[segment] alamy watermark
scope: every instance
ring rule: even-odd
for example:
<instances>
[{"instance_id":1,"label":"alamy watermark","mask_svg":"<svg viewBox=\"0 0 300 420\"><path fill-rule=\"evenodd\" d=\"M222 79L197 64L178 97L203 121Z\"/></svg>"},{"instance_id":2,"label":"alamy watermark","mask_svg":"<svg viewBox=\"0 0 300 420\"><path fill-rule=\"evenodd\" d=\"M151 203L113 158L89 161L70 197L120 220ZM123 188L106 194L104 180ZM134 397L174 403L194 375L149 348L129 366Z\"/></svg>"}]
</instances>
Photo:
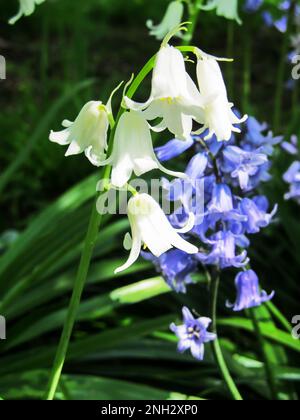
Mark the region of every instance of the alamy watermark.
<instances>
[{"instance_id":1,"label":"alamy watermark","mask_svg":"<svg viewBox=\"0 0 300 420\"><path fill-rule=\"evenodd\" d=\"M293 329L292 330L292 335L294 339L299 339L300 337L300 315L295 315L292 319L292 324L295 325Z\"/></svg>"},{"instance_id":2,"label":"alamy watermark","mask_svg":"<svg viewBox=\"0 0 300 420\"><path fill-rule=\"evenodd\" d=\"M297 54L292 57L292 64L294 65L292 71L292 78L295 80L299 80L300 78L300 55L298 54L297 56Z\"/></svg>"},{"instance_id":3,"label":"alamy watermark","mask_svg":"<svg viewBox=\"0 0 300 420\"><path fill-rule=\"evenodd\" d=\"M6 338L6 322L5 317L0 315L0 340L5 340Z\"/></svg>"},{"instance_id":4,"label":"alamy watermark","mask_svg":"<svg viewBox=\"0 0 300 420\"><path fill-rule=\"evenodd\" d=\"M4 56L0 55L0 80L5 80L6 78L6 60Z\"/></svg>"},{"instance_id":5,"label":"alamy watermark","mask_svg":"<svg viewBox=\"0 0 300 420\"><path fill-rule=\"evenodd\" d=\"M180 219L191 213L195 216L194 223L195 226L202 224L205 215L204 206L204 179L197 179L192 182L186 179L178 179L170 183L165 179L152 179L150 183L140 178L132 180L125 188L115 188L110 184L110 180L103 180L98 183L97 187L97 191L101 193L97 201L97 210L99 214L123 215L127 215L127 207L128 199L131 195L130 191L135 191L141 194L148 194L159 203L161 208L167 216L174 216Z\"/></svg>"}]
</instances>

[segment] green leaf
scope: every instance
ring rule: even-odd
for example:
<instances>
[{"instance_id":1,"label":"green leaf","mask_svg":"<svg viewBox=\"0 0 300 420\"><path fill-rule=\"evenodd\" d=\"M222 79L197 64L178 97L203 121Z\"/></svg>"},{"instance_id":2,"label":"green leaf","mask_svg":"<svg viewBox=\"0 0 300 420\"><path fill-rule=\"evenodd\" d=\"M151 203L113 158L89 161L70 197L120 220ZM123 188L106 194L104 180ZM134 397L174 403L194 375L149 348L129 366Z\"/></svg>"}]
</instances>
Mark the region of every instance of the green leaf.
<instances>
[{"instance_id":1,"label":"green leaf","mask_svg":"<svg viewBox=\"0 0 300 420\"><path fill-rule=\"evenodd\" d=\"M72 400L93 400L97 401L106 400L182 400L200 400L200 398L152 387L148 385L117 379L113 379L88 375L63 375L60 388L56 394L56 399L63 400L67 399ZM4 393L6 399L42 399L45 386L47 382L49 373L44 370L26 372L20 375L16 374L1 378L0 390Z\"/></svg>"},{"instance_id":2,"label":"green leaf","mask_svg":"<svg viewBox=\"0 0 300 420\"><path fill-rule=\"evenodd\" d=\"M38 140L45 134L47 133L47 130L51 122L59 111L76 95L81 91L92 85L93 81L91 80L86 80L75 85L56 101L44 116L33 133L26 145L22 149L22 150L17 156L17 157L4 172L0 175L0 194L2 194L4 189L16 172L27 160L37 144Z\"/></svg>"},{"instance_id":3,"label":"green leaf","mask_svg":"<svg viewBox=\"0 0 300 420\"><path fill-rule=\"evenodd\" d=\"M275 327L261 324L261 331L263 336L273 341L298 352L300 352L300 344L299 340L295 340L292 335L285 332ZM254 332L252 322L243 318L228 318L226 319L222 319L218 320L218 324L221 325L244 330Z\"/></svg>"},{"instance_id":4,"label":"green leaf","mask_svg":"<svg viewBox=\"0 0 300 420\"><path fill-rule=\"evenodd\" d=\"M68 360L75 360L81 357L85 357L89 354L99 351L115 348L121 346L125 343L137 341L141 337L147 336L151 334L155 331L162 328L168 328L169 324L173 321L175 315L168 315L160 317L136 322L128 326L108 329L97 334L91 334L87 337L76 341L70 344L68 356ZM40 348L35 348L29 351L18 352L16 355L11 354L1 358L0 369L1 375L16 371L23 372L27 370L38 369L52 364L56 348L56 343L53 345Z\"/></svg>"},{"instance_id":5,"label":"green leaf","mask_svg":"<svg viewBox=\"0 0 300 420\"><path fill-rule=\"evenodd\" d=\"M79 321L98 319L108 314L118 307L124 304L132 304L140 302L170 291L171 289L167 286L162 278L156 276L156 278L145 280L117 289L111 293L94 297L86 300L82 302L79 308L77 319ZM10 331L10 339L3 344L2 349L5 351L40 336L48 333L62 326L66 316L67 308L63 308L38 319L34 322L30 317L27 326L26 320L22 320L13 327Z\"/></svg>"}]
</instances>

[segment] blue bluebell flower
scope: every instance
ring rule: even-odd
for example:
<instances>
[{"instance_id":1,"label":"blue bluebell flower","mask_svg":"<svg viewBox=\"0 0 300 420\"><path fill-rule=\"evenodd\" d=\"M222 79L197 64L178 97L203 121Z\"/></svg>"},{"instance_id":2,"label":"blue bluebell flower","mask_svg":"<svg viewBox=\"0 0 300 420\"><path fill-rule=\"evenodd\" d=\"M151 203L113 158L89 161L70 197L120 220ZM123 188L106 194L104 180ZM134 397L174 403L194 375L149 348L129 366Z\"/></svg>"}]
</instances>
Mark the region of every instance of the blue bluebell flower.
<instances>
[{"instance_id":1,"label":"blue bluebell flower","mask_svg":"<svg viewBox=\"0 0 300 420\"><path fill-rule=\"evenodd\" d=\"M263 303L268 301L272 299L274 295L274 292L268 295L264 290L260 292L259 284L259 280L256 274L253 270L249 270L238 273L235 279L235 283L237 291L237 296L236 301L233 305L227 302L227 307L231 308L235 311L239 311L250 308L259 306Z\"/></svg>"},{"instance_id":2,"label":"blue bluebell flower","mask_svg":"<svg viewBox=\"0 0 300 420\"><path fill-rule=\"evenodd\" d=\"M296 155L299 153L298 144L298 138L296 135L292 135L289 142L286 141L282 142L281 146L285 151L291 155Z\"/></svg>"},{"instance_id":3,"label":"blue bluebell flower","mask_svg":"<svg viewBox=\"0 0 300 420\"><path fill-rule=\"evenodd\" d=\"M233 199L231 190L229 186L225 184L221 183L214 184L211 201L209 203L207 207L208 212L211 213L227 213L233 210Z\"/></svg>"},{"instance_id":4,"label":"blue bluebell flower","mask_svg":"<svg viewBox=\"0 0 300 420\"><path fill-rule=\"evenodd\" d=\"M291 1L293 0L284 0L280 2L278 8L283 11L288 12L291 6ZM296 5L296 7L295 14L298 15L300 14L300 9L299 5Z\"/></svg>"},{"instance_id":5,"label":"blue bluebell flower","mask_svg":"<svg viewBox=\"0 0 300 420\"><path fill-rule=\"evenodd\" d=\"M189 349L194 358L198 360L202 361L204 357L204 350L205 352L204 344L213 341L217 338L216 334L207 331L208 328L211 322L211 319L206 317L195 318L187 307L183 307L182 311L183 315L183 325L177 326L173 323L170 326L171 331L174 332L179 339L178 347L178 351L182 353L183 352Z\"/></svg>"},{"instance_id":6,"label":"blue bluebell flower","mask_svg":"<svg viewBox=\"0 0 300 420\"><path fill-rule=\"evenodd\" d=\"M263 20L267 27L272 27L274 23L274 19L272 15L269 11L264 11L262 14Z\"/></svg>"},{"instance_id":7,"label":"blue bluebell flower","mask_svg":"<svg viewBox=\"0 0 300 420\"><path fill-rule=\"evenodd\" d=\"M245 221L247 218L242 214L240 212L238 208L233 208L237 205L234 202L236 199L232 194L231 190L229 186L223 183L214 183L212 190L211 196L211 200L207 203L207 210L204 215L208 216L207 220L210 220L210 225L214 224L219 221Z\"/></svg>"},{"instance_id":8,"label":"blue bluebell flower","mask_svg":"<svg viewBox=\"0 0 300 420\"><path fill-rule=\"evenodd\" d=\"M263 2L263 0L246 0L244 7L244 10L249 13L254 12L255 12L262 6Z\"/></svg>"},{"instance_id":9,"label":"blue bluebell flower","mask_svg":"<svg viewBox=\"0 0 300 420\"><path fill-rule=\"evenodd\" d=\"M185 173L187 175L193 186L195 186L195 181L199 179L203 178L206 169L208 164L208 156L206 152L199 152L201 153L196 153L196 154L190 161L187 166Z\"/></svg>"},{"instance_id":10,"label":"blue bluebell flower","mask_svg":"<svg viewBox=\"0 0 300 420\"><path fill-rule=\"evenodd\" d=\"M197 182L203 179L208 162L208 157L206 152L199 152L192 158L187 166L185 173L187 175L187 179L177 179L170 181L164 178L162 180L162 184L166 199L173 202L181 203L182 207L178 207L169 218L173 226L179 228L183 227L186 223L187 219L192 212L195 217L195 223L199 223L199 219L202 220L203 216L200 208L204 206L199 205L199 201L205 200L203 196L201 200L203 193L203 183Z\"/></svg>"},{"instance_id":11,"label":"blue bluebell flower","mask_svg":"<svg viewBox=\"0 0 300 420\"><path fill-rule=\"evenodd\" d=\"M246 123L247 130L245 135L241 142L241 147L246 151L251 151L256 150L261 153L271 156L274 150L274 146L278 144L283 140L283 136L276 136L274 137L272 132L270 131L264 134L268 128L268 124L259 122L253 117L249 117Z\"/></svg>"},{"instance_id":12,"label":"blue bluebell flower","mask_svg":"<svg viewBox=\"0 0 300 420\"><path fill-rule=\"evenodd\" d=\"M165 145L155 148L155 152L158 159L162 162L170 160L180 155L186 151L194 145L194 138L191 136L185 140L173 139L166 143Z\"/></svg>"},{"instance_id":13,"label":"blue bluebell flower","mask_svg":"<svg viewBox=\"0 0 300 420\"><path fill-rule=\"evenodd\" d=\"M246 198L242 199L240 206L241 213L247 216L247 220L244 224L245 229L246 233L253 234L259 232L261 228L267 227L270 223L274 215L276 214L278 206L276 204L271 213L267 213L269 205L267 198L263 196L257 196L252 199Z\"/></svg>"},{"instance_id":14,"label":"blue bluebell flower","mask_svg":"<svg viewBox=\"0 0 300 420\"><path fill-rule=\"evenodd\" d=\"M156 258L152 253L146 252L142 252L143 258L153 263L156 269L162 276L166 282L172 289L178 293L186 293L186 285L193 283L191 276L196 270L198 265L196 260L193 256L182 251L177 249L173 249Z\"/></svg>"},{"instance_id":15,"label":"blue bluebell flower","mask_svg":"<svg viewBox=\"0 0 300 420\"><path fill-rule=\"evenodd\" d=\"M285 194L284 197L287 200L293 199L294 200L299 204L300 204L300 161L294 161L292 164L283 176L284 181L288 183L290 186L289 192Z\"/></svg>"},{"instance_id":16,"label":"blue bluebell flower","mask_svg":"<svg viewBox=\"0 0 300 420\"><path fill-rule=\"evenodd\" d=\"M230 173L231 177L237 179L241 189L246 191L254 187L251 183L251 177L253 177L259 173L259 168L263 165L269 161L266 155L258 150L249 151L245 151L239 147L235 146L229 146L223 150L223 163L222 170L226 173Z\"/></svg>"},{"instance_id":17,"label":"blue bluebell flower","mask_svg":"<svg viewBox=\"0 0 300 420\"><path fill-rule=\"evenodd\" d=\"M300 161L294 161L286 172L283 176L283 178L287 183L300 182Z\"/></svg>"},{"instance_id":18,"label":"blue bluebell flower","mask_svg":"<svg viewBox=\"0 0 300 420\"><path fill-rule=\"evenodd\" d=\"M223 269L229 267L234 267L238 268L243 267L247 265L249 261L246 250L242 250L240 254L236 255L236 249L239 245L239 243L244 243L243 236L241 238L230 231L225 230L223 231L219 231L211 236L209 239L202 238L206 244L211 246L211 249L208 253L204 252L199 252L196 256L202 264L211 265L215 265ZM240 238L242 242L240 242L239 242Z\"/></svg>"},{"instance_id":19,"label":"blue bluebell flower","mask_svg":"<svg viewBox=\"0 0 300 420\"><path fill-rule=\"evenodd\" d=\"M271 177L269 173L271 165L269 158L274 153L274 146L282 141L282 137L273 135L266 123L261 123L253 117L249 117L240 140L234 134L228 142L218 142L215 136L204 142L200 136L193 136L193 145L196 153L187 166L185 172L187 179L179 179L171 181L164 179L163 184L168 201L181 203L169 217L170 222L174 228L181 228L185 225L190 214L194 214L195 224L191 231L187 234L187 238L196 238L200 241L201 247L195 256L188 256L180 251L174 250L165 254L159 259L148 257L155 265L158 271L162 273L168 284L177 292L185 292L187 284L191 281L190 273L197 269L197 264L214 265L221 269L230 267L245 268L249 261L247 252L250 242L247 236L258 232L263 228L269 225L277 209L276 205L272 211L268 212L269 204L266 197L252 194L261 182L268 181ZM300 161L298 167L286 175L286 180L290 180L292 192L298 195L300 201L300 171ZM170 156L172 145L180 152L182 148L176 148L177 141L167 143L166 154ZM202 193L203 200L200 206L203 212L199 212L199 197ZM237 196L236 187L240 187L242 191ZM198 180L202 182L200 192Z\"/></svg>"},{"instance_id":20,"label":"blue bluebell flower","mask_svg":"<svg viewBox=\"0 0 300 420\"><path fill-rule=\"evenodd\" d=\"M288 19L287 15L283 15L281 18L277 19L274 18L272 14L268 11L264 11L262 14L263 20L266 25L266 26L270 27L274 26L279 32L284 33L285 33L287 29Z\"/></svg>"},{"instance_id":21,"label":"blue bluebell flower","mask_svg":"<svg viewBox=\"0 0 300 420\"><path fill-rule=\"evenodd\" d=\"M288 18L286 14L285 16L283 16L279 19L274 21L274 25L277 30L282 33L285 33L287 30L288 22Z\"/></svg>"}]
</instances>

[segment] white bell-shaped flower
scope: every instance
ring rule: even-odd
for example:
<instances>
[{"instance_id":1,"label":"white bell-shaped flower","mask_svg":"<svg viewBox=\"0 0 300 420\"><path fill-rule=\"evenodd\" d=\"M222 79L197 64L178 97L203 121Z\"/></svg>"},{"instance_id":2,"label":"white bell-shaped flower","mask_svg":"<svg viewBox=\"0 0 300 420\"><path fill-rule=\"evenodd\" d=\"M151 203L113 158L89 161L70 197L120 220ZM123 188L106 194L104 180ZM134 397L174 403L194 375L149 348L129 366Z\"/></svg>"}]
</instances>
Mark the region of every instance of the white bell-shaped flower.
<instances>
[{"instance_id":1,"label":"white bell-shaped flower","mask_svg":"<svg viewBox=\"0 0 300 420\"><path fill-rule=\"evenodd\" d=\"M157 25L154 25L152 20L148 20L146 24L150 31L150 35L155 36L157 40L162 40L172 29L180 24L183 16L184 11L184 7L182 1L173 1L169 3L168 7L161 23Z\"/></svg>"},{"instance_id":2,"label":"white bell-shaped flower","mask_svg":"<svg viewBox=\"0 0 300 420\"><path fill-rule=\"evenodd\" d=\"M9 24L13 24L17 22L24 14L24 16L28 16L30 15L34 12L36 4L37 5L43 4L42 3L46 0L19 0L20 5L19 12L13 17L9 20Z\"/></svg>"},{"instance_id":3,"label":"white bell-shaped flower","mask_svg":"<svg viewBox=\"0 0 300 420\"><path fill-rule=\"evenodd\" d=\"M136 176L140 176L154 169L159 169L167 174L176 177L186 177L183 173L166 170L160 163L156 157L153 147L150 128L142 113L137 111L132 111L123 113L117 125L112 153L110 157L101 163L103 166L108 164L112 166L111 182L113 186L120 188L126 184L134 172Z\"/></svg>"},{"instance_id":4,"label":"white bell-shaped flower","mask_svg":"<svg viewBox=\"0 0 300 420\"><path fill-rule=\"evenodd\" d=\"M243 123L247 119L246 115L240 119L236 116L232 110L233 104L228 101L227 91L218 61L213 57L202 53L197 64L197 76L199 88L204 100L204 127L196 133L198 134L208 129L209 132L205 139L206 140L210 139L214 134L219 141L229 141L233 132L238 132L242 131L233 125Z\"/></svg>"},{"instance_id":5,"label":"white bell-shaped flower","mask_svg":"<svg viewBox=\"0 0 300 420\"><path fill-rule=\"evenodd\" d=\"M109 118L108 116L110 111L107 106L103 105L101 101L91 101L85 104L74 122L64 120L62 124L65 129L58 132L51 131L49 139L61 145L69 145L66 154L66 156L79 154L85 152L86 156L93 165L99 166L101 161L106 157L105 152L107 149L107 134L109 126Z\"/></svg>"},{"instance_id":6,"label":"white bell-shaped flower","mask_svg":"<svg viewBox=\"0 0 300 420\"><path fill-rule=\"evenodd\" d=\"M236 22L240 24L242 23L238 13L238 0L212 0L206 5L201 7L202 10L206 10L208 11L213 9L216 8L216 12L217 16L222 16L230 20L236 20Z\"/></svg>"},{"instance_id":7,"label":"white bell-shaped flower","mask_svg":"<svg viewBox=\"0 0 300 420\"><path fill-rule=\"evenodd\" d=\"M132 239L131 242L131 251L127 262L122 266L116 269L115 273L121 272L129 267L138 259L142 245L146 247L157 257L174 247L183 251L189 254L196 254L199 249L182 238L178 233L185 233L193 227L188 223L187 229L175 230L171 225L163 211L159 205L150 195L144 193L133 196L128 203L128 216L131 228Z\"/></svg>"},{"instance_id":8,"label":"white bell-shaped flower","mask_svg":"<svg viewBox=\"0 0 300 420\"><path fill-rule=\"evenodd\" d=\"M161 123L157 126L151 128L155 131L161 131L167 128L172 133L179 139L185 140L189 137L192 130L192 124L193 118L202 124L203 116L201 108L203 104L201 96L196 86L186 71L185 66L184 59L180 51L167 44L162 46L157 55L156 62L153 70L151 94L148 100L144 103L137 103L126 97L124 99L128 108L138 111L144 111L144 115L147 120L162 119Z\"/></svg>"}]
</instances>

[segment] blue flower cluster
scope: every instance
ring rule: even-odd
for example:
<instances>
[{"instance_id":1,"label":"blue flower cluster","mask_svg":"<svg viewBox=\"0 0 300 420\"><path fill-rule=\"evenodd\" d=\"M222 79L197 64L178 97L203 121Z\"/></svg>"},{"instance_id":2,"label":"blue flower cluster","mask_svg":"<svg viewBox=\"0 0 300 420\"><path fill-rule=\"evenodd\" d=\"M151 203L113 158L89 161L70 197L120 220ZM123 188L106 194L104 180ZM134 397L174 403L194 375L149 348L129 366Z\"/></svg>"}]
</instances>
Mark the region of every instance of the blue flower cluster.
<instances>
[{"instance_id":1,"label":"blue flower cluster","mask_svg":"<svg viewBox=\"0 0 300 420\"><path fill-rule=\"evenodd\" d=\"M168 217L175 228L183 228L192 214L195 221L194 226L187 236L188 240L200 243L198 255L189 255L179 250L171 250L156 259L152 254L144 252L144 257L152 262L171 288L177 292L186 292L186 286L192 282L191 275L199 269L199 265L206 266L215 266L222 270L231 267L241 269L235 280L237 298L235 303L227 306L237 311L259 305L271 299L274 293L268 294L260 290L258 278L254 271L249 269L249 259L247 249L250 244L249 237L269 225L277 210L277 205L270 212L267 198L256 193L260 184L270 180L271 176L269 172L271 164L270 159L274 151L274 146L283 141L281 137L275 137L268 129L267 125L259 123L255 118L249 116L240 140L234 134L229 142L218 142L215 137L208 141L204 141L205 133L200 136L191 136L188 142L174 139L163 146L156 148L156 153L161 162L175 158L189 149L195 152L186 169L187 179L162 180L167 200L174 202L175 211ZM208 324L201 318L196 321L186 307L184 313L184 325L176 328L173 323L171 328L180 339L179 350L183 351L190 348L193 355L200 360L203 356L203 344L207 338L206 331Z\"/></svg>"},{"instance_id":2,"label":"blue flower cluster","mask_svg":"<svg viewBox=\"0 0 300 420\"><path fill-rule=\"evenodd\" d=\"M275 27L278 31L282 33L286 33L288 28L288 12L291 6L291 0L282 0L277 7L277 11L274 7L273 13L268 10L264 10L260 13L264 22L267 27ZM300 6L298 3L295 8L294 15L294 22L296 26L295 36L291 36L291 49L287 56L287 61L292 64L296 64L294 62L294 57L300 54L300 37L299 33L300 29ZM246 0L244 6L244 10L249 13L253 13L259 10L263 5L263 0ZM295 80L291 77L286 83L286 88L289 90L293 90L295 87Z\"/></svg>"},{"instance_id":3,"label":"blue flower cluster","mask_svg":"<svg viewBox=\"0 0 300 420\"><path fill-rule=\"evenodd\" d=\"M271 13L267 12L263 12L263 19L267 26L273 26L279 31L283 33L287 32L288 22L288 10L290 9L291 5L291 0L284 0L279 4L278 9L282 12L282 16L278 19L274 18ZM296 4L295 13L295 18L299 17L300 15L300 6Z\"/></svg>"},{"instance_id":4,"label":"blue flower cluster","mask_svg":"<svg viewBox=\"0 0 300 420\"><path fill-rule=\"evenodd\" d=\"M283 176L284 181L289 184L289 191L285 194L284 198L287 200L293 199L295 201L300 205L300 153L298 147L298 140L297 136L293 135L290 142L283 142L282 147L287 153L297 158L290 166Z\"/></svg>"},{"instance_id":5,"label":"blue flower cluster","mask_svg":"<svg viewBox=\"0 0 300 420\"><path fill-rule=\"evenodd\" d=\"M287 31L288 21L288 11L291 6L291 0L282 0L278 5L278 11L281 16L278 17L278 13L274 14L267 10L262 11L262 17L264 22L266 26L270 27L274 27L283 34ZM246 0L244 7L244 10L249 13L253 13L259 10L263 5L263 0ZM296 4L295 13L296 20L300 15L300 6Z\"/></svg>"}]
</instances>

